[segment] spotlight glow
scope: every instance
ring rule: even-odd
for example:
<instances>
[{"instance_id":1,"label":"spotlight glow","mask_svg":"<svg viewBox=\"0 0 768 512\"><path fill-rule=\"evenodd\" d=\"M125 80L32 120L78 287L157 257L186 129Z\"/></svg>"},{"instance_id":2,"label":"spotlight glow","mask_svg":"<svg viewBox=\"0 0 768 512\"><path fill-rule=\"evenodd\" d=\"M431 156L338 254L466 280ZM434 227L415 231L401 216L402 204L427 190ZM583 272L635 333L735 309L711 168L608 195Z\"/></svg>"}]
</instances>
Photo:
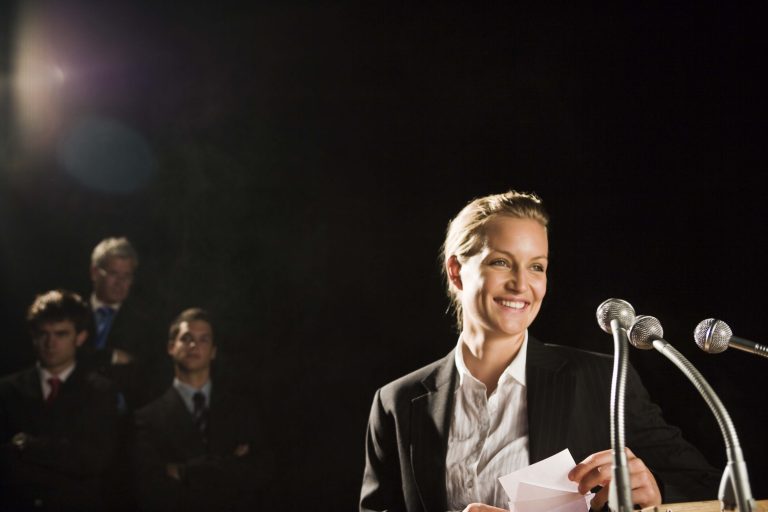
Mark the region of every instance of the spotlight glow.
<instances>
[{"instance_id":1,"label":"spotlight glow","mask_svg":"<svg viewBox=\"0 0 768 512\"><path fill-rule=\"evenodd\" d=\"M70 174L87 187L105 192L130 193L144 186L155 171L155 159L149 146L140 134L115 120L93 116L80 119L61 140L58 146L59 161Z\"/></svg>"},{"instance_id":2,"label":"spotlight glow","mask_svg":"<svg viewBox=\"0 0 768 512\"><path fill-rule=\"evenodd\" d=\"M19 16L19 24L18 37L15 42L13 82L16 125L21 144L30 149L35 149L49 143L61 121L62 116L59 99L60 87L65 78L64 70L56 67L50 42L46 37L44 18L36 3L26 3Z\"/></svg>"}]
</instances>

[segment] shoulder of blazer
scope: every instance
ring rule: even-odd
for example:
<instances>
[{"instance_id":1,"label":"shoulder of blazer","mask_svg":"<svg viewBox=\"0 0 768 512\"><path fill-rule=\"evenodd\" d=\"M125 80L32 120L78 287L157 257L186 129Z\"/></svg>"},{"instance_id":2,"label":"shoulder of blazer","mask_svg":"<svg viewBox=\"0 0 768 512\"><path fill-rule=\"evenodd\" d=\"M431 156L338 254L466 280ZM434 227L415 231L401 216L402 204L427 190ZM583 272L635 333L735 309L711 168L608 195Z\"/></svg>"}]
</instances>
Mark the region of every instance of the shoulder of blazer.
<instances>
[{"instance_id":1,"label":"shoulder of blazer","mask_svg":"<svg viewBox=\"0 0 768 512\"><path fill-rule=\"evenodd\" d=\"M409 404L414 399L435 391L452 382L455 372L454 353L452 349L449 354L439 360L425 366L393 381L382 387L379 391L380 398L385 407L393 406L397 404Z\"/></svg>"},{"instance_id":2,"label":"shoulder of blazer","mask_svg":"<svg viewBox=\"0 0 768 512\"><path fill-rule=\"evenodd\" d=\"M114 392L114 387L113 382L97 372L90 369L85 365L78 363L67 382L78 387L84 387L98 392L107 393Z\"/></svg>"},{"instance_id":3,"label":"shoulder of blazer","mask_svg":"<svg viewBox=\"0 0 768 512\"><path fill-rule=\"evenodd\" d=\"M612 365L613 361L613 356L609 354L594 352L563 345L544 343L533 337L529 337L527 360L527 364L537 366L543 366L555 370L567 365L576 370L580 368L608 365Z\"/></svg>"},{"instance_id":4,"label":"shoulder of blazer","mask_svg":"<svg viewBox=\"0 0 768 512\"><path fill-rule=\"evenodd\" d=\"M170 386L164 393L148 404L138 410L134 414L136 420L140 422L148 422L155 418L170 415L182 410L186 411L183 401L174 387Z\"/></svg>"},{"instance_id":5,"label":"shoulder of blazer","mask_svg":"<svg viewBox=\"0 0 768 512\"><path fill-rule=\"evenodd\" d=\"M32 394L42 399L42 390L40 386L39 375L36 366L32 366L25 369L6 376L0 379L0 395L5 396L10 393L19 393L23 395L27 395Z\"/></svg>"}]
</instances>

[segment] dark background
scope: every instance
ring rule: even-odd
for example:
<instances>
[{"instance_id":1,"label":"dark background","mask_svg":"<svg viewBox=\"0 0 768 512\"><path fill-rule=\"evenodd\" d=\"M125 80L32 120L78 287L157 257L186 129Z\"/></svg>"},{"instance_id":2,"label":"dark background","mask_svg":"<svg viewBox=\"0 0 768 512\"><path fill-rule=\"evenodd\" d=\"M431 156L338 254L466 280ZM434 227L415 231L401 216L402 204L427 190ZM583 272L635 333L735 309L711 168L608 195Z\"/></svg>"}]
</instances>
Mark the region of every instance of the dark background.
<instances>
[{"instance_id":1,"label":"dark background","mask_svg":"<svg viewBox=\"0 0 768 512\"><path fill-rule=\"evenodd\" d=\"M700 320L714 316L729 322L736 334L765 343L766 212L765 4L700 2L559 6L538 3L252 2L247 10L217 2L110 2L4 2L0 10L0 306L4 330L0 371L8 374L34 359L22 322L24 310L38 292L62 286L88 293L89 251L104 236L127 235L142 257L133 295L155 310L155 320L164 326L182 308L198 304L214 311L223 358L218 369L246 381L242 391L258 396L274 437L276 485L270 490L289 509L354 510L362 472L364 432L374 389L447 353L456 343L436 257L447 221L471 198L512 188L538 192L552 214L549 295L531 333L543 340L611 353L612 341L593 320L599 302L617 296L663 321L665 336L700 369L729 409L740 436L757 498L768 498L768 447L765 434L768 361L734 350L707 356L692 343L692 330ZM724 466L724 445L715 422L692 386L660 353L632 351L632 360L664 414L719 467ZM31 85L14 88L29 32L37 34L43 66ZM23 97L36 91L42 119L24 131ZM27 19L38 20L41 30L28 29Z\"/></svg>"}]
</instances>

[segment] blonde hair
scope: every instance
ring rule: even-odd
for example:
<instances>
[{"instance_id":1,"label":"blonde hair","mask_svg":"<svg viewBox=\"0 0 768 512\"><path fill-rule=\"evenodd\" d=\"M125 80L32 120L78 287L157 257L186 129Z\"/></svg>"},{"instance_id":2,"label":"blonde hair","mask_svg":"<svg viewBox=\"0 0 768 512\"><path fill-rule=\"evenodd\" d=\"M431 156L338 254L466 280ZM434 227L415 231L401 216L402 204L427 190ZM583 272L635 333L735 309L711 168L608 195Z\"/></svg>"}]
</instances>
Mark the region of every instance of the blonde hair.
<instances>
[{"instance_id":1,"label":"blonde hair","mask_svg":"<svg viewBox=\"0 0 768 512\"><path fill-rule=\"evenodd\" d=\"M465 206L448 224L445 240L441 248L441 270L446 284L448 296L456 316L457 327L460 331L462 327L462 309L457 289L451 281L446 269L448 260L454 255L462 265L467 259L481 251L486 241L485 225L497 215L515 218L535 220L546 228L549 223L549 217L540 198L535 193L527 193L511 190L505 193L490 195L474 199Z\"/></svg>"}]
</instances>

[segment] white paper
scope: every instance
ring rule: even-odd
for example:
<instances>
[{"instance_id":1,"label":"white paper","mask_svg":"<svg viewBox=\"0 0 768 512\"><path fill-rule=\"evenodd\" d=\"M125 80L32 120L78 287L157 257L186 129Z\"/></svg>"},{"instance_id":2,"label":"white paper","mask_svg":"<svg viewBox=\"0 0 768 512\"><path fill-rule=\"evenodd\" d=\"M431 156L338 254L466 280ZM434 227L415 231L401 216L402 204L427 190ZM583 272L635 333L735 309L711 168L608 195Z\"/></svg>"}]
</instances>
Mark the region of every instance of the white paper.
<instances>
[{"instance_id":1,"label":"white paper","mask_svg":"<svg viewBox=\"0 0 768 512\"><path fill-rule=\"evenodd\" d=\"M585 496L578 493L578 484L569 480L567 475L576 464L568 449L566 449L549 458L507 475L500 477L499 481L509 497L510 510L514 512L585 512L592 497L591 493Z\"/></svg>"}]
</instances>

